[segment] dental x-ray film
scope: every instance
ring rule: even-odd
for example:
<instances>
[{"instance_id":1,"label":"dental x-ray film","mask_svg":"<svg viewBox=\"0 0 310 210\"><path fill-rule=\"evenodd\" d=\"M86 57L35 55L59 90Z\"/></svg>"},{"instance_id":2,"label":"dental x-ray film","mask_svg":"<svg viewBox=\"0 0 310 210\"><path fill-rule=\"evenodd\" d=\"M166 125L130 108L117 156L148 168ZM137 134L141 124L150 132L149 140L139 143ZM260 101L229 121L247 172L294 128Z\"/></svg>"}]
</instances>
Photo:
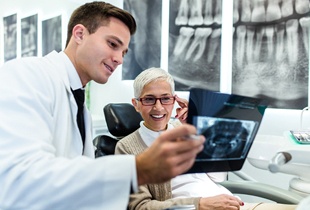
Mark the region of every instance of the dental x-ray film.
<instances>
[{"instance_id":1,"label":"dental x-ray film","mask_svg":"<svg viewBox=\"0 0 310 210\"><path fill-rule=\"evenodd\" d=\"M195 88L190 90L189 105L189 109L187 122L194 125L197 129L197 133L205 136L206 140L204 145L204 149L197 155L196 160L192 168L186 173L207 172L234 171L241 169L256 135L265 111L267 107L267 100L256 98L224 93L216 92L204 89Z\"/></svg>"}]
</instances>

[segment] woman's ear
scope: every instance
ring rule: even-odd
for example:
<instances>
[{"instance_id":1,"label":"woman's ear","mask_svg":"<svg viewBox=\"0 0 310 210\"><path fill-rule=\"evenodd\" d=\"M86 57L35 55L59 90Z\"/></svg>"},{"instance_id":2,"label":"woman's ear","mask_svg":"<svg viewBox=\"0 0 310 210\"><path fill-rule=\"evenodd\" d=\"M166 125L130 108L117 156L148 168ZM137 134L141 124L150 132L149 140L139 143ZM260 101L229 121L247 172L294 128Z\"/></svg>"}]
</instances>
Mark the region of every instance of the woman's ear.
<instances>
[{"instance_id":1,"label":"woman's ear","mask_svg":"<svg viewBox=\"0 0 310 210\"><path fill-rule=\"evenodd\" d=\"M134 106L136 111L139 112L139 109L138 102L135 98L132 98L131 102L132 100L132 103L133 107Z\"/></svg>"}]
</instances>

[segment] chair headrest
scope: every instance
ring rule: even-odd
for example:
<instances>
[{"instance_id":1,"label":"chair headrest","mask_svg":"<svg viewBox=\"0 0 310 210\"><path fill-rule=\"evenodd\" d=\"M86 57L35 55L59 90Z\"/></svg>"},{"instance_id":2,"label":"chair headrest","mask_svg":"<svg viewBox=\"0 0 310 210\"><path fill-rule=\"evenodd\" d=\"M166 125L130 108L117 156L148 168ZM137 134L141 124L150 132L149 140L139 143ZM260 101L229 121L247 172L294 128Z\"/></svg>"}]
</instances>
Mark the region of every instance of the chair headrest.
<instances>
[{"instance_id":1,"label":"chair headrest","mask_svg":"<svg viewBox=\"0 0 310 210\"><path fill-rule=\"evenodd\" d=\"M140 127L140 122L143 120L140 114L135 109L133 105L128 103L110 103L105 106L103 110L109 132L114 136L120 138L128 135L133 132Z\"/></svg>"}]
</instances>

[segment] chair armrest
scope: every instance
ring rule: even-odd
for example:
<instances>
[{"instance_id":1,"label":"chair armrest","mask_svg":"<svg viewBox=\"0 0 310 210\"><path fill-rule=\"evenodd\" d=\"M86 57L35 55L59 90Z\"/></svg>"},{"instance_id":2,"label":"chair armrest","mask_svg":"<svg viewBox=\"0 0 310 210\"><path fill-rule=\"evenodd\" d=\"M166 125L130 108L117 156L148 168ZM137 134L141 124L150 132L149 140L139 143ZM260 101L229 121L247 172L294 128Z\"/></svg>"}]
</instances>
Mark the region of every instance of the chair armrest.
<instances>
[{"instance_id":1,"label":"chair armrest","mask_svg":"<svg viewBox=\"0 0 310 210\"><path fill-rule=\"evenodd\" d=\"M111 137L107 135L99 135L101 136L97 136L93 141L94 146L96 147L95 156L96 158L99 157L107 155L112 155L114 154L116 145L118 141L118 139Z\"/></svg>"},{"instance_id":2,"label":"chair armrest","mask_svg":"<svg viewBox=\"0 0 310 210\"><path fill-rule=\"evenodd\" d=\"M220 183L218 183L225 187L229 190L234 194L242 194L256 196L277 202L277 203L288 204L298 204L304 197L293 192L273 186L257 182L249 181L225 181Z\"/></svg>"}]
</instances>

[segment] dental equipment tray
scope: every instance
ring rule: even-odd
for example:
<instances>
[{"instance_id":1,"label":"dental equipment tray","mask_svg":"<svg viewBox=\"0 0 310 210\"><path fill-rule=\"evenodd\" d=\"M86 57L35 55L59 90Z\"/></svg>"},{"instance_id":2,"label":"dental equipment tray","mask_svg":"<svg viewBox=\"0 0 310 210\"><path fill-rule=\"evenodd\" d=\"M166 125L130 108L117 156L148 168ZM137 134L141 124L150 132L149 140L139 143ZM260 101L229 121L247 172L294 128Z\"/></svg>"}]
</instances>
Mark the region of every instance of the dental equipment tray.
<instances>
[{"instance_id":1,"label":"dental equipment tray","mask_svg":"<svg viewBox=\"0 0 310 210\"><path fill-rule=\"evenodd\" d=\"M195 126L198 134L204 135L206 139L203 150L197 156L194 164L190 170L186 173L214 172L227 171L235 171L241 169L247 156L258 130L266 108L267 108L267 101L263 99L223 93L208 90L204 89L194 88L190 90L187 122Z\"/></svg>"},{"instance_id":2,"label":"dental equipment tray","mask_svg":"<svg viewBox=\"0 0 310 210\"><path fill-rule=\"evenodd\" d=\"M310 130L302 130L296 131L290 130L290 132L293 136L295 138L293 138L297 143L304 144L310 144Z\"/></svg>"}]
</instances>

